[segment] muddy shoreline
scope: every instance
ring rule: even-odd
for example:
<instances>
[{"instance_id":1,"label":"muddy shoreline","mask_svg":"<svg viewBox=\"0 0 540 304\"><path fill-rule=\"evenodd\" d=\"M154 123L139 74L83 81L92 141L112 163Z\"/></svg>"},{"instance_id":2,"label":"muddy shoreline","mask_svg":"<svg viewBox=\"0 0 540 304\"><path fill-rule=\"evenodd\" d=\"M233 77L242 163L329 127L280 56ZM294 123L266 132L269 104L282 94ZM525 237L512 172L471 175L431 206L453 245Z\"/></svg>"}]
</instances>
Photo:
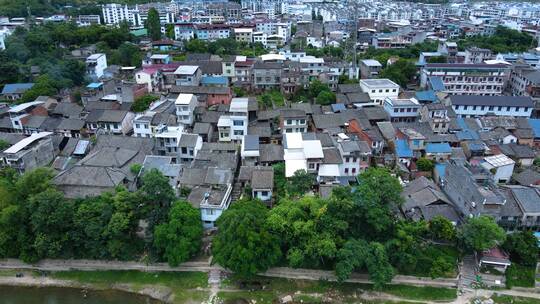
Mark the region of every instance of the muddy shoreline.
<instances>
[{"instance_id":1,"label":"muddy shoreline","mask_svg":"<svg viewBox=\"0 0 540 304\"><path fill-rule=\"evenodd\" d=\"M108 286L102 286L95 284L81 283L69 280L62 280L45 277L32 277L27 274L24 275L26 276L18 278L14 276L0 276L0 286L27 287L42 288L47 287L66 288L70 288L84 290L100 291L111 290L125 292L147 297L161 303L171 303L173 299L173 295L170 289L166 287L146 286L141 286L141 288L135 288L130 284L116 284Z\"/></svg>"}]
</instances>

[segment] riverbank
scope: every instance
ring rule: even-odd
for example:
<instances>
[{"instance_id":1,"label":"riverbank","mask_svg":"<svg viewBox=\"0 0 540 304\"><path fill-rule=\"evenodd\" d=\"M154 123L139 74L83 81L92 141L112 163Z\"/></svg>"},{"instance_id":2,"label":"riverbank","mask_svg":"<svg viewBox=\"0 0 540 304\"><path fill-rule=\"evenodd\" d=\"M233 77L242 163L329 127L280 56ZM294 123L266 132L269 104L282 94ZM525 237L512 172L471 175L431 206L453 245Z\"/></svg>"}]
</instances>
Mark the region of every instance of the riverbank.
<instances>
[{"instance_id":1,"label":"riverbank","mask_svg":"<svg viewBox=\"0 0 540 304\"><path fill-rule=\"evenodd\" d=\"M98 272L72 271L50 272L45 276L33 271L24 270L20 271L14 270L0 270L0 286L29 287L35 287L39 288L46 287L73 288L84 290L92 290L96 291L113 290L131 293L147 297L162 303L199 303L205 299L207 293L205 292L207 276L206 273L199 272L165 273L154 273L134 271L102 271ZM16 277L16 273L22 273L24 277Z\"/></svg>"},{"instance_id":2,"label":"riverbank","mask_svg":"<svg viewBox=\"0 0 540 304\"><path fill-rule=\"evenodd\" d=\"M171 294L170 290L163 289L155 287L148 287L140 289L136 288L130 284L115 284L108 286L84 283L71 280L64 280L47 277L37 277L32 274L27 272L23 277L5 276L0 275L0 286L27 287L33 287L42 288L47 287L70 288L74 288L82 290L92 290L97 291L110 290L114 290L132 293L150 298L160 302L169 303L171 302Z\"/></svg>"}]
</instances>

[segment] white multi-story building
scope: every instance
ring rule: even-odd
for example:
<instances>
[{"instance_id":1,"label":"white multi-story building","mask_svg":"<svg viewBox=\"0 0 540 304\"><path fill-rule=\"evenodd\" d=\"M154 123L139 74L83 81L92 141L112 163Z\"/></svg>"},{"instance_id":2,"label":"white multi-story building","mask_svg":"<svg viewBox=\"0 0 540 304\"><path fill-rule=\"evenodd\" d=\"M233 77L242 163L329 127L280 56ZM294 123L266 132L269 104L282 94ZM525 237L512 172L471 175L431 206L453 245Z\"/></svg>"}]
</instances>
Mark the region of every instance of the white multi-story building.
<instances>
[{"instance_id":1,"label":"white multi-story building","mask_svg":"<svg viewBox=\"0 0 540 304\"><path fill-rule=\"evenodd\" d=\"M485 96L463 95L450 96L451 105L454 111L459 117L472 117L489 115L521 117L530 117L534 107L534 103L530 96Z\"/></svg>"},{"instance_id":2,"label":"white multi-story building","mask_svg":"<svg viewBox=\"0 0 540 304\"><path fill-rule=\"evenodd\" d=\"M247 133L248 119L248 98L233 98L231 101L228 115L222 115L218 121L219 139L221 141L234 141L236 142L242 140Z\"/></svg>"},{"instance_id":3,"label":"white multi-story building","mask_svg":"<svg viewBox=\"0 0 540 304\"><path fill-rule=\"evenodd\" d=\"M87 73L90 78L94 80L96 80L103 76L104 72L107 67L107 63L106 54L102 53L97 53L90 56L86 59L86 67Z\"/></svg>"},{"instance_id":4,"label":"white multi-story building","mask_svg":"<svg viewBox=\"0 0 540 304\"><path fill-rule=\"evenodd\" d=\"M296 171L303 170L309 173L317 174L324 158L324 152L320 140L304 140L302 134L303 133L288 133L284 134L284 142L283 146L284 150L285 172L286 177L292 177Z\"/></svg>"},{"instance_id":5,"label":"white multi-story building","mask_svg":"<svg viewBox=\"0 0 540 304\"><path fill-rule=\"evenodd\" d=\"M371 100L380 105L382 105L386 98L397 99L399 94L399 90L400 86L392 81L388 79L361 79L359 83L362 91L368 94Z\"/></svg>"},{"instance_id":6,"label":"white multi-story building","mask_svg":"<svg viewBox=\"0 0 540 304\"><path fill-rule=\"evenodd\" d=\"M511 159L507 156L503 154L499 154L493 156L485 157L481 163L481 166L492 173L492 178L494 182L499 183L505 183L509 182L512 176L515 164L515 161Z\"/></svg>"},{"instance_id":7,"label":"white multi-story building","mask_svg":"<svg viewBox=\"0 0 540 304\"><path fill-rule=\"evenodd\" d=\"M194 119L193 112L198 103L196 95L190 94L179 94L175 102L176 112L177 118L179 123L186 125L191 125Z\"/></svg>"},{"instance_id":8,"label":"white multi-story building","mask_svg":"<svg viewBox=\"0 0 540 304\"><path fill-rule=\"evenodd\" d=\"M139 26L141 25L140 21L137 16L138 16L137 9L131 8L126 5L112 3L108 4L102 5L102 12L104 24L111 25L115 25L125 21L132 26Z\"/></svg>"}]
</instances>

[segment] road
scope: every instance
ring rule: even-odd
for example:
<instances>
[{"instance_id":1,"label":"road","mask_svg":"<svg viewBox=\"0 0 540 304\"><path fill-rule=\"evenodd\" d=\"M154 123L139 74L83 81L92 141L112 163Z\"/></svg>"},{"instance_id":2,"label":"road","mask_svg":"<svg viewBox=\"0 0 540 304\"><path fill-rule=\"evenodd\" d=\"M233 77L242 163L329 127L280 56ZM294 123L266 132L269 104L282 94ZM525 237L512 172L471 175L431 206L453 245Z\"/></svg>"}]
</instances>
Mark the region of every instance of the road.
<instances>
[{"instance_id":1,"label":"road","mask_svg":"<svg viewBox=\"0 0 540 304\"><path fill-rule=\"evenodd\" d=\"M15 259L5 259L0 261L0 269L26 269L31 270L54 271L82 270L86 271L99 270L128 270L151 271L169 271L182 272L189 271L208 272L219 281L216 273L227 272L225 269L217 265L212 265L207 261L197 261L184 263L177 267L171 267L165 263L158 263L147 265L143 263L133 262L86 260L56 260L46 259L34 264L27 264ZM296 269L284 267L277 267L269 269L267 272L259 274L262 276L309 280L322 280L335 281L336 277L332 271L304 269ZM452 304L463 304L470 303L470 300L476 296L489 296L495 293L513 296L526 297L540 299L540 293L536 293L534 289L504 290L483 290L481 289L474 292L469 291L458 297ZM402 284L422 286L447 287L456 287L458 283L458 279L435 279L396 275L390 284ZM357 283L370 283L367 275L363 274L355 274L346 282ZM219 288L216 284L211 285L214 296ZM428 301L421 301L424 303L431 303Z\"/></svg>"},{"instance_id":2,"label":"road","mask_svg":"<svg viewBox=\"0 0 540 304\"><path fill-rule=\"evenodd\" d=\"M177 267L171 267L165 263L156 263L147 265L143 263L118 261L80 260L60 260L46 259L34 264L27 264L15 259L5 259L0 261L0 269L26 269L46 271L90 270L128 270L151 271L174 271L178 272L187 271L198 271L202 272L221 271L227 272L225 269L217 265L211 265L208 261L188 262L184 263ZM336 281L337 279L333 271L302 269L296 269L284 267L276 267L270 269L264 273L260 273L261 276L286 278L294 279L315 280L325 279L323 280ZM457 287L457 279L439 279L421 278L409 276L401 276L399 275L394 277L392 284L403 284L440 287ZM368 276L363 274L355 274L346 282L357 283L370 283Z\"/></svg>"}]
</instances>

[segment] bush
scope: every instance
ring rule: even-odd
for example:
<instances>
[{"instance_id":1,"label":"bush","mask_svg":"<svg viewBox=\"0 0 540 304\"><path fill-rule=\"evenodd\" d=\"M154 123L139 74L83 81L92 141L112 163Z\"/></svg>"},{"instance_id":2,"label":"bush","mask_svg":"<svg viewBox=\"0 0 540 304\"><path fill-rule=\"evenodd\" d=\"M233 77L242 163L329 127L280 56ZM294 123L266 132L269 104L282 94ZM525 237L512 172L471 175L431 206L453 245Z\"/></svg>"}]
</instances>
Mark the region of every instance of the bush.
<instances>
[{"instance_id":1,"label":"bush","mask_svg":"<svg viewBox=\"0 0 540 304\"><path fill-rule=\"evenodd\" d=\"M515 286L518 287L534 287L535 283L535 267L528 267L513 263L510 267L507 268L506 273L506 284L507 288L511 288Z\"/></svg>"},{"instance_id":2,"label":"bush","mask_svg":"<svg viewBox=\"0 0 540 304\"><path fill-rule=\"evenodd\" d=\"M418 159L416 163L417 165L418 170L422 171L431 172L434 168L434 163L432 160L425 158L421 157L423 158Z\"/></svg>"},{"instance_id":3,"label":"bush","mask_svg":"<svg viewBox=\"0 0 540 304\"><path fill-rule=\"evenodd\" d=\"M159 99L159 97L152 95L147 94L143 96L136 99L131 108L131 110L137 113L143 112L147 110L152 103L153 102Z\"/></svg>"}]
</instances>

